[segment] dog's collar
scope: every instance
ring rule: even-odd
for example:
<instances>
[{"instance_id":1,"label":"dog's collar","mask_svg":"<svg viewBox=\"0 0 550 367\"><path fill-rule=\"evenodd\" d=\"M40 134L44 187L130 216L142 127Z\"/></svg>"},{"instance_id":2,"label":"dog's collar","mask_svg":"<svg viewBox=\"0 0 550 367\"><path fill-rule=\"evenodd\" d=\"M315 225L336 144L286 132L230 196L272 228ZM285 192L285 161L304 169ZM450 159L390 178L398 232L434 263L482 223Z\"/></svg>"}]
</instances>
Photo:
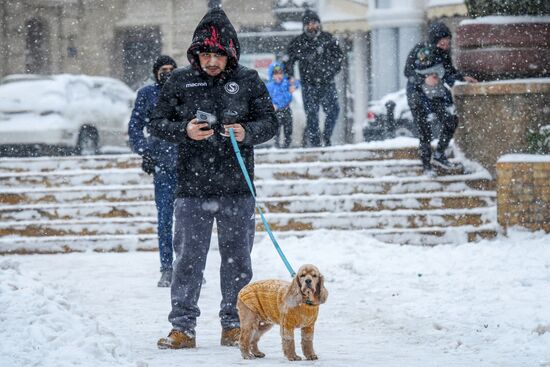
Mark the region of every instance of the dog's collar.
<instances>
[{"instance_id":1,"label":"dog's collar","mask_svg":"<svg viewBox=\"0 0 550 367\"><path fill-rule=\"evenodd\" d=\"M308 300L305 301L305 304L310 306L314 306L315 305L312 301L308 299Z\"/></svg>"}]
</instances>

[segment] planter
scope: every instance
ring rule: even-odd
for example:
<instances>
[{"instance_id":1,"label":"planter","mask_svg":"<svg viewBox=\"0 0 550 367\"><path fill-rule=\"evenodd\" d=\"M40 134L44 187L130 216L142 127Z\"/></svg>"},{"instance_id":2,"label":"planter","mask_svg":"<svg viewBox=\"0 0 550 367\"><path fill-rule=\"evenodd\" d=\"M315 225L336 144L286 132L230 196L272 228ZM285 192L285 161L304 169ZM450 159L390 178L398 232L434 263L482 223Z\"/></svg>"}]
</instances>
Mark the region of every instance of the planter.
<instances>
[{"instance_id":1,"label":"planter","mask_svg":"<svg viewBox=\"0 0 550 367\"><path fill-rule=\"evenodd\" d=\"M453 94L460 123L454 137L457 144L467 157L480 163L495 176L495 164L502 155L513 153L527 153L529 149L528 130L538 131L540 127L548 124L550 120L550 78L539 78L537 79L522 79L502 81L482 82L475 84L458 84L453 87Z\"/></svg>"},{"instance_id":2,"label":"planter","mask_svg":"<svg viewBox=\"0 0 550 367\"><path fill-rule=\"evenodd\" d=\"M472 75L481 80L490 80L537 77L550 77L550 17L504 16L490 16L462 21L457 29L455 38L456 46L456 67L467 75Z\"/></svg>"}]
</instances>

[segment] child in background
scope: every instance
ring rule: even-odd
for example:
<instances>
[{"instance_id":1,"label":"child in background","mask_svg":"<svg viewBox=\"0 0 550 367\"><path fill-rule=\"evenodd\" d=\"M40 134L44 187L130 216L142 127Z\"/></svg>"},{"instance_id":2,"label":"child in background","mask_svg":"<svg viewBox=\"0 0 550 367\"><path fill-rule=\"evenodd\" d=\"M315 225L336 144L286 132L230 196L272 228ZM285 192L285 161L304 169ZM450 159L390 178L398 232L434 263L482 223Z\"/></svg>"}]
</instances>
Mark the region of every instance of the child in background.
<instances>
[{"instance_id":1,"label":"child in background","mask_svg":"<svg viewBox=\"0 0 550 367\"><path fill-rule=\"evenodd\" d=\"M288 79L284 73L284 69L281 63L277 62L273 62L269 67L268 71L269 81L267 84L267 88L272 99L279 126L277 134L275 137L275 146L278 147L286 148L290 147L293 128L292 112L290 108L290 104L292 100L292 94L298 84L293 86L289 83ZM280 141L281 130L284 130L284 137L282 145L278 142Z\"/></svg>"}]
</instances>

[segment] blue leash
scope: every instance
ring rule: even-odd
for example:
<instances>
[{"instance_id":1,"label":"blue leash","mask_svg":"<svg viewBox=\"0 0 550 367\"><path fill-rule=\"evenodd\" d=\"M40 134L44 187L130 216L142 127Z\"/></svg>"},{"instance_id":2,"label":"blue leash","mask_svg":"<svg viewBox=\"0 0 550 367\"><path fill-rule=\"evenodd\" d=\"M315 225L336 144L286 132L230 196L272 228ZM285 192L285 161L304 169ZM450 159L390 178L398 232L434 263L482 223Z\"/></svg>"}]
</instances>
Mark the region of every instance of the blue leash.
<instances>
[{"instance_id":1,"label":"blue leash","mask_svg":"<svg viewBox=\"0 0 550 367\"><path fill-rule=\"evenodd\" d=\"M290 273L293 278L296 274L285 256L273 234L267 221L264 216L262 211L257 202L252 183L247 171L239 148L232 128L229 129L230 138L232 145L240 167L242 171L249 188L252 195L255 200L255 204L258 211L262 220L264 226L279 255L284 263L287 269Z\"/></svg>"}]
</instances>

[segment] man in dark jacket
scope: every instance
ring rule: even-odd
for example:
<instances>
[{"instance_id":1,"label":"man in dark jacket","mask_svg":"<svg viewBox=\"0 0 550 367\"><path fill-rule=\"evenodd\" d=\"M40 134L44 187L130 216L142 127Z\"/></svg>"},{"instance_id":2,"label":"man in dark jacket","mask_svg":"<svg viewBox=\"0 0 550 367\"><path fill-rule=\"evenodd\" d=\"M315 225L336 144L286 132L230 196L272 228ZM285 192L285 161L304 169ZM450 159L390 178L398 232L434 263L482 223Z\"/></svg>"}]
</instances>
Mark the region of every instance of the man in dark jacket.
<instances>
[{"instance_id":1,"label":"man in dark jacket","mask_svg":"<svg viewBox=\"0 0 550 367\"><path fill-rule=\"evenodd\" d=\"M419 130L420 152L424 173L433 177L432 163L444 169L450 169L454 165L445 157L445 152L458 125L458 119L456 115L451 93L443 84L452 87L457 80L472 82L477 82L474 78L462 75L452 64L450 53L451 32L444 23L437 22L431 25L428 32L428 41L416 45L409 53L405 66L404 75L408 78L407 87L407 98L411 112ZM442 127L437 148L432 158L431 144L432 136L431 122L428 117L433 113L440 120Z\"/></svg>"},{"instance_id":2,"label":"man in dark jacket","mask_svg":"<svg viewBox=\"0 0 550 367\"><path fill-rule=\"evenodd\" d=\"M319 109L321 105L326 115L325 127L323 133L323 141L326 146L331 145L331 136L339 114L338 96L334 79L336 74L340 71L343 58L343 54L336 39L329 33L321 30L320 18L316 13L308 9L303 15L303 26L304 32L290 42L287 52L286 72L292 85L294 81L294 64L298 61L301 83L302 81L302 96L307 120L304 135L304 141L310 145L316 147L321 145L319 122Z\"/></svg>"},{"instance_id":3,"label":"man in dark jacket","mask_svg":"<svg viewBox=\"0 0 550 367\"><path fill-rule=\"evenodd\" d=\"M155 61L153 67L153 75L156 81L155 83L141 88L138 92L128 129L130 144L133 151L142 157L142 169L149 174L153 174L158 223L157 227L159 246L161 278L157 284L160 287L170 287L172 275L173 249L172 245L173 233L172 228L176 181L176 169L175 162L178 152L176 145L151 136L145 136L144 129L148 129L151 115L156 106L160 90L177 66L176 62L169 56L161 55Z\"/></svg>"},{"instance_id":4,"label":"man in dark jacket","mask_svg":"<svg viewBox=\"0 0 550 367\"><path fill-rule=\"evenodd\" d=\"M254 214L255 204L226 133L232 127L249 175L254 178L254 145L268 141L276 134L277 124L271 100L265 85L255 71L239 65L240 47L236 32L223 10L215 7L205 15L195 30L187 55L191 65L175 71L163 89L151 122L152 134L168 141L178 143L180 147L177 163L178 175L175 208L175 232L174 245L176 256L171 292L172 309L168 317L173 327L167 338L160 338L157 344L160 349L194 348L196 320L200 313L197 305L214 222L216 219L221 263L220 275L222 299L219 312L222 329L221 345L237 345L240 327L236 305L237 295L241 288L250 281L252 274L250 254L254 238L255 226Z\"/></svg>"}]
</instances>

